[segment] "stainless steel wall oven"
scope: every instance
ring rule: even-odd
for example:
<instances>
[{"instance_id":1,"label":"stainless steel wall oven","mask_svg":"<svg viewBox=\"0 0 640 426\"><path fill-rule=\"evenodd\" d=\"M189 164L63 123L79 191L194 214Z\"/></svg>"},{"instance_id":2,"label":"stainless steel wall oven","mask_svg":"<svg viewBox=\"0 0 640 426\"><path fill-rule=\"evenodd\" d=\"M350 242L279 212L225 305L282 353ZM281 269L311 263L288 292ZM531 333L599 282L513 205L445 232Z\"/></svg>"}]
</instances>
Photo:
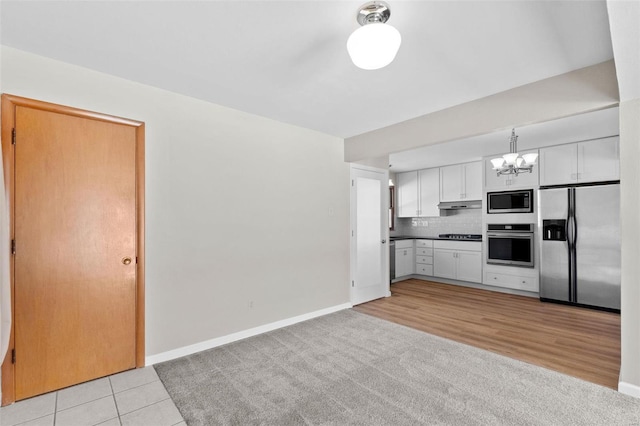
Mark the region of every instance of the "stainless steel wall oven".
<instances>
[{"instance_id":1,"label":"stainless steel wall oven","mask_svg":"<svg viewBox=\"0 0 640 426\"><path fill-rule=\"evenodd\" d=\"M534 224L487 224L487 263L492 264L506 265L524 267L534 267Z\"/></svg>"}]
</instances>

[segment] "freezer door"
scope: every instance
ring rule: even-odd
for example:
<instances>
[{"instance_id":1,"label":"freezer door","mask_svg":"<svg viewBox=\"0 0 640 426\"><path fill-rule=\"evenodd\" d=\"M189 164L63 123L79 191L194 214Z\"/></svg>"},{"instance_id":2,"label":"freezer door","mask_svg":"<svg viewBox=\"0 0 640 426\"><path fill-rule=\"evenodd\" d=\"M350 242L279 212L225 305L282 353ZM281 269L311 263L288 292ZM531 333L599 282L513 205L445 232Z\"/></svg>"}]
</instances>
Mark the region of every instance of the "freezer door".
<instances>
[{"instance_id":1,"label":"freezer door","mask_svg":"<svg viewBox=\"0 0 640 426\"><path fill-rule=\"evenodd\" d=\"M620 310L621 257L620 228L620 193L618 184L609 185L575 188L575 199L576 244L577 274L577 303Z\"/></svg>"},{"instance_id":2,"label":"freezer door","mask_svg":"<svg viewBox=\"0 0 640 426\"><path fill-rule=\"evenodd\" d=\"M545 240L543 232L538 232L539 236L538 240L540 245L540 297L548 299L563 301L570 301L569 262L569 246L567 240ZM569 190L566 188L538 190L538 214L539 224L538 229L543 230L543 220L566 221L569 209Z\"/></svg>"}]
</instances>

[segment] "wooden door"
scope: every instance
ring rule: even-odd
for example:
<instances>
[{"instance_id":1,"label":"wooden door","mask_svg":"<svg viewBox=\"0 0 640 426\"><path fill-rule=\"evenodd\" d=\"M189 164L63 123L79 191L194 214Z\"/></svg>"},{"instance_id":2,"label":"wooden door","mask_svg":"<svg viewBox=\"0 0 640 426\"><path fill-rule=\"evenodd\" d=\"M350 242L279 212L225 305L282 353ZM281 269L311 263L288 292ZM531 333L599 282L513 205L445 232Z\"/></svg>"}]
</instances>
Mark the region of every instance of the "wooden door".
<instances>
[{"instance_id":1,"label":"wooden door","mask_svg":"<svg viewBox=\"0 0 640 426\"><path fill-rule=\"evenodd\" d=\"M15 246L13 277L14 297L15 401L140 366L139 297L137 258L139 253L137 155L138 128L130 125L18 105L14 109L16 141L14 146L13 223Z\"/></svg>"}]
</instances>

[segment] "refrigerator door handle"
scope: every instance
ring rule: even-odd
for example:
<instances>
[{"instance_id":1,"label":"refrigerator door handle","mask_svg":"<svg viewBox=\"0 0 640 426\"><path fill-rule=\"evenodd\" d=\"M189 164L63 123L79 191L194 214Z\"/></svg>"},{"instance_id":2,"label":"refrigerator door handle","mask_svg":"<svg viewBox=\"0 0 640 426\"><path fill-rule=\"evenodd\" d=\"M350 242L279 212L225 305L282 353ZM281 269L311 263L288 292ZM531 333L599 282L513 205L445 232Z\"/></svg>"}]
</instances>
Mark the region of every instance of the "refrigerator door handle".
<instances>
[{"instance_id":1,"label":"refrigerator door handle","mask_svg":"<svg viewBox=\"0 0 640 426\"><path fill-rule=\"evenodd\" d=\"M569 206L570 214L570 218L572 230L571 237L570 268L570 301L575 303L577 300L577 258L576 254L577 242L577 222L575 213L576 213L576 188L570 188L570 208Z\"/></svg>"},{"instance_id":2,"label":"refrigerator door handle","mask_svg":"<svg viewBox=\"0 0 640 426\"><path fill-rule=\"evenodd\" d=\"M576 280L575 273L575 236L574 234L575 228L573 224L574 218L574 192L573 188L568 188L567 193L568 201L566 229L567 234L568 256L568 293L568 298L571 303L576 300L575 290L576 288L575 284Z\"/></svg>"},{"instance_id":3,"label":"refrigerator door handle","mask_svg":"<svg viewBox=\"0 0 640 426\"><path fill-rule=\"evenodd\" d=\"M572 203L572 213L573 239L572 237L574 250L577 246L578 234L578 228L576 214L576 190L575 188L571 188L572 192L573 192Z\"/></svg>"}]
</instances>

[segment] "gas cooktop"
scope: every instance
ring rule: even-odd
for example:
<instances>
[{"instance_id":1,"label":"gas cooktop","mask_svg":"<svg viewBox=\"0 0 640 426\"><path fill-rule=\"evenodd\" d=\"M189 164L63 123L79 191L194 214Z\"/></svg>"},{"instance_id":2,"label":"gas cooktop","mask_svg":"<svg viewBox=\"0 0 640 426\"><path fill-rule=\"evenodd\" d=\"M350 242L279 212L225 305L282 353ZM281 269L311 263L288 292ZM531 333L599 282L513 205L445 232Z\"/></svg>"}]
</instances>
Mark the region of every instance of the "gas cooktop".
<instances>
[{"instance_id":1,"label":"gas cooktop","mask_svg":"<svg viewBox=\"0 0 640 426\"><path fill-rule=\"evenodd\" d=\"M483 235L479 234L439 234L439 238L453 239L462 240L481 240Z\"/></svg>"}]
</instances>

